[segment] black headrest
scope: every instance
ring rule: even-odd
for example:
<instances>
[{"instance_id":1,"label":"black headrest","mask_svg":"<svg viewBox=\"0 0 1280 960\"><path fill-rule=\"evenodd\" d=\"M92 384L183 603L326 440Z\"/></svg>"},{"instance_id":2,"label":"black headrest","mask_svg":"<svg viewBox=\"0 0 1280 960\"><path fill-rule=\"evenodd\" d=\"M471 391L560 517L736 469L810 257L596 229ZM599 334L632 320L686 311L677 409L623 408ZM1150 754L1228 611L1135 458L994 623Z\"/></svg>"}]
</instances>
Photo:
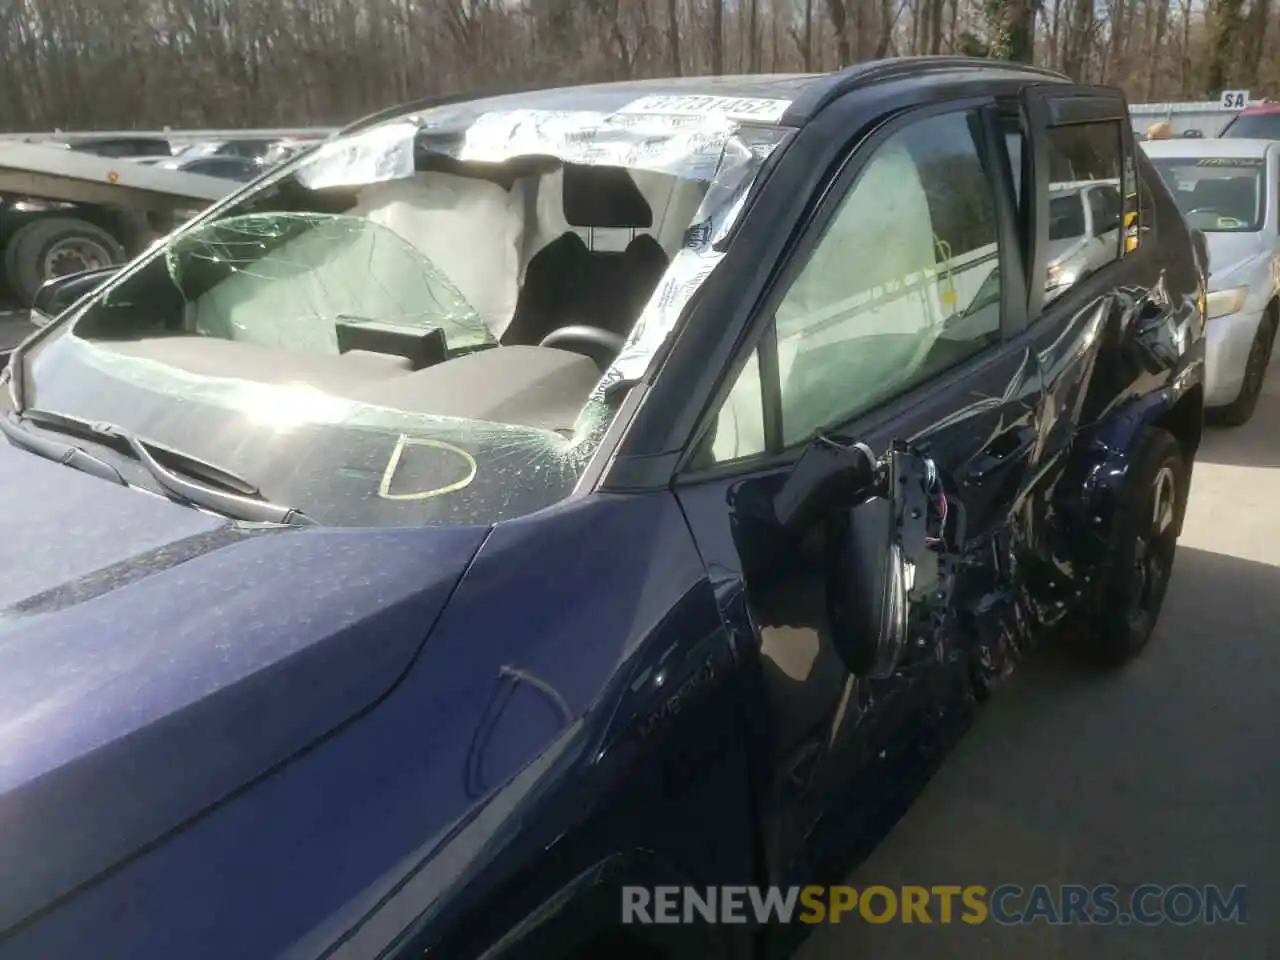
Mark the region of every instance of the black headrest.
<instances>
[{"instance_id":1,"label":"black headrest","mask_svg":"<svg viewBox=\"0 0 1280 960\"><path fill-rule=\"evenodd\" d=\"M626 169L618 167L594 166L566 164L563 169L563 192L564 216L570 226L581 227L647 229L653 225L653 211Z\"/></svg>"}]
</instances>

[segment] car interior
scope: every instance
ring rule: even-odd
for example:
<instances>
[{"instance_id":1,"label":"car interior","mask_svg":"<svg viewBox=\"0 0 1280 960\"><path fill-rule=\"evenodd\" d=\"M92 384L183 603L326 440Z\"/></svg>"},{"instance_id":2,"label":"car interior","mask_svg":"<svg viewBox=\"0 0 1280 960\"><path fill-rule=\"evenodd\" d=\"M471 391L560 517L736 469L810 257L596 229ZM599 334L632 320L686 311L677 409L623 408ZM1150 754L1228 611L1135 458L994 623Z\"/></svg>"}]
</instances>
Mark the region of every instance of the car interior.
<instances>
[{"instance_id":1,"label":"car interior","mask_svg":"<svg viewBox=\"0 0 1280 960\"><path fill-rule=\"evenodd\" d=\"M566 430L572 426L590 393L619 350L677 252L705 194L707 184L619 167L567 164L551 159L470 165L432 154L419 160L415 176L353 188L311 191L286 181L278 196L186 235L141 273L138 284L90 309L77 323L77 334L119 355L207 377L281 384L301 383L350 400L421 413Z\"/></svg>"},{"instance_id":2,"label":"car interior","mask_svg":"<svg viewBox=\"0 0 1280 960\"><path fill-rule=\"evenodd\" d=\"M1243 225L1256 223L1259 219L1259 200L1258 181L1256 175L1233 177L1199 179L1189 191L1179 191L1179 203L1186 212L1211 212L1217 216L1239 221Z\"/></svg>"}]
</instances>

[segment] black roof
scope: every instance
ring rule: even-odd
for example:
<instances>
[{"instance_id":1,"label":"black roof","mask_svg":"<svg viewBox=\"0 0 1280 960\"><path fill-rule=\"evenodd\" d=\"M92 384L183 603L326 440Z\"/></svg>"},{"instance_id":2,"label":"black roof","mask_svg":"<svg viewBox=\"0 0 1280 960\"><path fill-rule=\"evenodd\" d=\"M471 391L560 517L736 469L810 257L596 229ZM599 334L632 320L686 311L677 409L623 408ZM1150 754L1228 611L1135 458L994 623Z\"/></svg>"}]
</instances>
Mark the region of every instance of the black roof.
<instances>
[{"instance_id":1,"label":"black roof","mask_svg":"<svg viewBox=\"0 0 1280 960\"><path fill-rule=\"evenodd\" d=\"M753 74L644 79L570 86L559 85L509 90L473 91L420 100L387 108L351 124L342 132L349 132L410 113L450 105L472 107L477 114L499 109L578 110L615 111L638 97L657 95L698 95L787 100L793 102L780 124L787 126L801 126L831 100L854 88L895 79L937 77L939 81L962 73L998 73L1040 81L1069 81L1066 75L1039 67L974 58L939 56L893 58L859 64L838 72L815 74Z\"/></svg>"}]
</instances>

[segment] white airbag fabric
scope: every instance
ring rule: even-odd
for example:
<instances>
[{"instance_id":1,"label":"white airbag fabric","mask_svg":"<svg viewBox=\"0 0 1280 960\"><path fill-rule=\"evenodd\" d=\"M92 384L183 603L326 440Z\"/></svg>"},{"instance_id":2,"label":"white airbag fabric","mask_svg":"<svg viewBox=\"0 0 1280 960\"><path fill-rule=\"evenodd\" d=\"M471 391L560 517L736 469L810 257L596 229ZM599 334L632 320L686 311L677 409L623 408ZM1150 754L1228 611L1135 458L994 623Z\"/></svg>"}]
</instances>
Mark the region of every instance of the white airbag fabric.
<instances>
[{"instance_id":1,"label":"white airbag fabric","mask_svg":"<svg viewBox=\"0 0 1280 960\"><path fill-rule=\"evenodd\" d=\"M452 281L494 336L499 339L513 317L519 290L524 211L523 199L518 189L508 192L497 184L438 172L422 172L413 178L376 184L361 191L356 207L350 212L388 228L415 247Z\"/></svg>"}]
</instances>

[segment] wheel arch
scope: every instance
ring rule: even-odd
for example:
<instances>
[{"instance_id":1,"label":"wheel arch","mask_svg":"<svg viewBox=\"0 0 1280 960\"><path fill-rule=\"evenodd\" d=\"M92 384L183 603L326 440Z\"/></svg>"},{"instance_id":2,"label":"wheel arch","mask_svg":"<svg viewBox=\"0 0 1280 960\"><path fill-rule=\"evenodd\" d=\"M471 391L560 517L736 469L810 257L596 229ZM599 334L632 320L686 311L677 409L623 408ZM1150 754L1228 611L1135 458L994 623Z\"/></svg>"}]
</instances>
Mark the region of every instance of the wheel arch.
<instances>
[{"instance_id":1,"label":"wheel arch","mask_svg":"<svg viewBox=\"0 0 1280 960\"><path fill-rule=\"evenodd\" d=\"M1186 462L1188 483L1203 434L1204 414L1204 396L1202 383L1197 382L1171 402L1167 392L1155 393L1138 398L1094 425L1086 442L1093 452L1079 486L1075 514L1084 527L1097 535L1103 534L1113 523L1139 437L1146 427L1155 427L1170 433L1180 445ZM1179 506L1178 527L1180 533L1185 510L1186 497ZM1100 544L1099 536L1093 536L1092 540Z\"/></svg>"}]
</instances>

